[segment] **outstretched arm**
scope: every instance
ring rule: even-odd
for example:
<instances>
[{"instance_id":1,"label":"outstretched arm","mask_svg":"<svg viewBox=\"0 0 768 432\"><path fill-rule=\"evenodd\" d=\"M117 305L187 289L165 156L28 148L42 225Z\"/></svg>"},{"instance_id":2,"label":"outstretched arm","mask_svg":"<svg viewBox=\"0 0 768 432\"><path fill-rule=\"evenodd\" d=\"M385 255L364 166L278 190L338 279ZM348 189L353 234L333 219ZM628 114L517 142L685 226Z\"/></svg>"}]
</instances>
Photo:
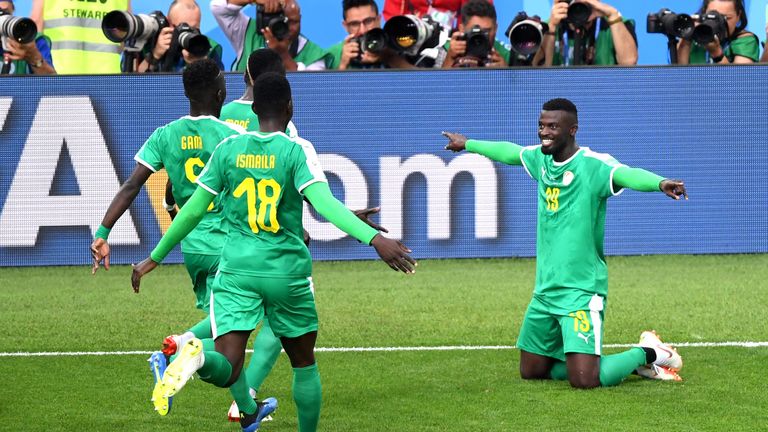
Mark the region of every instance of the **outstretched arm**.
<instances>
[{"instance_id":1,"label":"outstretched arm","mask_svg":"<svg viewBox=\"0 0 768 432\"><path fill-rule=\"evenodd\" d=\"M113 199L104 216L101 224L97 230L90 248L93 260L92 275L98 270L100 262L103 262L105 270L109 270L109 263L110 249L107 239L110 231L118 220L130 206L149 177L153 172L148 168L141 164L137 164L135 169L127 180L121 187Z\"/></svg>"},{"instance_id":2,"label":"outstretched arm","mask_svg":"<svg viewBox=\"0 0 768 432\"><path fill-rule=\"evenodd\" d=\"M521 156L522 146L510 142L496 141L484 141L469 139L465 136L457 133L443 132L442 134L449 139L449 143L446 145L445 149L455 152L459 152L465 150L485 156L490 159L510 165L522 165Z\"/></svg>"},{"instance_id":3,"label":"outstretched arm","mask_svg":"<svg viewBox=\"0 0 768 432\"><path fill-rule=\"evenodd\" d=\"M414 273L413 266L417 263L407 254L412 251L400 242L384 237L375 229L363 222L333 196L327 183L323 182L316 182L306 187L303 192L314 208L319 213L329 221L345 232L362 242L373 246L381 258L394 270L406 273Z\"/></svg>"},{"instance_id":4,"label":"outstretched arm","mask_svg":"<svg viewBox=\"0 0 768 432\"><path fill-rule=\"evenodd\" d=\"M139 292L141 277L153 270L170 252L173 248L195 228L206 213L208 207L215 197L214 195L203 188L198 187L191 197L179 212L166 233L161 239L148 258L133 267L132 279L132 285L135 292Z\"/></svg>"},{"instance_id":5,"label":"outstretched arm","mask_svg":"<svg viewBox=\"0 0 768 432\"><path fill-rule=\"evenodd\" d=\"M683 181L666 179L658 175L644 169L621 166L615 170L613 178L614 190L622 188L627 188L643 192L655 192L660 191L672 198L678 200L683 196L687 201L688 197L687 192Z\"/></svg>"}]
</instances>

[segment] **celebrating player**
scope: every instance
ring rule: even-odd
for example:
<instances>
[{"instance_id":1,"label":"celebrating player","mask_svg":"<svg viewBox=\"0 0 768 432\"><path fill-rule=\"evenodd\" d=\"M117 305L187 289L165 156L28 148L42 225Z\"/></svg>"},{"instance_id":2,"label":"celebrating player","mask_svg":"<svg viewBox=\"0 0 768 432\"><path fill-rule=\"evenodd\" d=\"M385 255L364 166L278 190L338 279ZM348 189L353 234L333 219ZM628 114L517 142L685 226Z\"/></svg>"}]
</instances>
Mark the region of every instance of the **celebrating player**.
<instances>
[{"instance_id":1,"label":"celebrating player","mask_svg":"<svg viewBox=\"0 0 768 432\"><path fill-rule=\"evenodd\" d=\"M302 223L303 194L321 215L363 243L372 245L382 259L394 270L412 273L415 261L407 254L411 251L398 241L387 239L357 218L332 196L312 144L300 138L290 138L284 133L293 113L290 85L283 75L267 72L254 82L254 111L260 119L260 132L252 132L228 139L219 144L197 181L199 187L178 215L165 235L149 257L134 267L131 284L138 290L141 277L154 269L178 242L194 229L216 197L221 196L228 233L212 293L211 313L216 351L205 349L198 338L188 342L166 370L161 385L154 391L156 400L175 395L196 371L203 380L218 386L231 385L239 380L248 337L260 322L266 310L274 334L279 337L293 367L293 394L297 407L300 431L316 431L320 413L321 387L314 352L317 329L317 316L311 286L311 257L303 242ZM256 430L259 420L240 420L244 430Z\"/></svg>"},{"instance_id":2,"label":"celebrating player","mask_svg":"<svg viewBox=\"0 0 768 432\"><path fill-rule=\"evenodd\" d=\"M194 182L217 144L227 137L246 132L241 128L218 119L226 93L224 76L214 61L206 59L192 64L183 72L183 82L186 95L190 102L190 115L174 121L156 130L135 156L136 168L118 192L107 211L91 245L93 260L92 272L96 272L102 259L107 270L109 266L110 249L107 239L110 229L129 207L151 174L165 167L173 187L173 194L176 201L183 206L191 196L196 187ZM222 227L221 206L213 203L195 230L182 243L184 262L193 283L193 290L197 299L196 306L207 314L209 310L210 288L217 270L225 235ZM255 413L262 418L270 414L276 408L276 401L271 398L258 406L250 396L247 384L231 387L231 392L240 405L240 409L249 414ZM181 335L175 337L174 343L183 343L193 338L203 339L213 349L210 316L206 317ZM159 383L167 361L163 353L157 352L150 357L150 367ZM154 401L159 414L166 415L171 407L171 400Z\"/></svg>"},{"instance_id":3,"label":"celebrating player","mask_svg":"<svg viewBox=\"0 0 768 432\"><path fill-rule=\"evenodd\" d=\"M536 285L521 328L517 345L521 349L520 372L523 379L568 379L574 388L588 388L616 385L635 371L649 378L680 380L677 372L682 366L681 356L652 332L642 332L639 346L615 355L601 355L605 301L607 296L607 270L603 249L606 200L626 188L648 192L659 191L676 200L687 196L684 182L677 180L669 180L647 171L622 165L611 156L578 147L575 136L578 129L577 108L568 99L554 99L544 103L537 127L541 145L524 147L511 143L468 140L464 135L443 132L449 140L446 149L456 152L466 150L509 165L521 165L538 184L537 258Z\"/></svg>"}]
</instances>

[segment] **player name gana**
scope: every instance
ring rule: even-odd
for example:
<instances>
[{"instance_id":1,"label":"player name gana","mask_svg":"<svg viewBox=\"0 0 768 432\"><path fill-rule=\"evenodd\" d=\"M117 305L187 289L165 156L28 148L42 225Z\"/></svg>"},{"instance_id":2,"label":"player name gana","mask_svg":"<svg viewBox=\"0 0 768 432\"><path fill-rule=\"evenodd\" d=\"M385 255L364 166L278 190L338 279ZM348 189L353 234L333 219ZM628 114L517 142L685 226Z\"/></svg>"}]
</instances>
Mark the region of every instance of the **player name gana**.
<instances>
[{"instance_id":1,"label":"player name gana","mask_svg":"<svg viewBox=\"0 0 768 432\"><path fill-rule=\"evenodd\" d=\"M181 146L182 150L203 150L203 142L200 136L181 136Z\"/></svg>"},{"instance_id":2,"label":"player name gana","mask_svg":"<svg viewBox=\"0 0 768 432\"><path fill-rule=\"evenodd\" d=\"M236 161L236 168L258 168L271 169L275 167L275 156L267 154L258 155L248 154L238 154Z\"/></svg>"}]
</instances>

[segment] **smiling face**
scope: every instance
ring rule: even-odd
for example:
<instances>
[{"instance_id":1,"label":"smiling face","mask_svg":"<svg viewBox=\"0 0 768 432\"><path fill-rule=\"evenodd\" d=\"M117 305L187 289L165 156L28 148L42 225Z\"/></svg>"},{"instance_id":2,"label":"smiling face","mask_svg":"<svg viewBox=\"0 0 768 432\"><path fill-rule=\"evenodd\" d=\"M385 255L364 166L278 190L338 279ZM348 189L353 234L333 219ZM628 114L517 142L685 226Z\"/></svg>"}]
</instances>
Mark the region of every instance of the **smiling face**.
<instances>
[{"instance_id":1,"label":"smiling face","mask_svg":"<svg viewBox=\"0 0 768 432\"><path fill-rule=\"evenodd\" d=\"M540 115L538 126L538 134L542 145L541 149L542 153L555 156L555 160L563 160L570 156L570 147L575 145L575 136L578 126L574 115L568 112L560 110L552 111L543 110Z\"/></svg>"}]
</instances>

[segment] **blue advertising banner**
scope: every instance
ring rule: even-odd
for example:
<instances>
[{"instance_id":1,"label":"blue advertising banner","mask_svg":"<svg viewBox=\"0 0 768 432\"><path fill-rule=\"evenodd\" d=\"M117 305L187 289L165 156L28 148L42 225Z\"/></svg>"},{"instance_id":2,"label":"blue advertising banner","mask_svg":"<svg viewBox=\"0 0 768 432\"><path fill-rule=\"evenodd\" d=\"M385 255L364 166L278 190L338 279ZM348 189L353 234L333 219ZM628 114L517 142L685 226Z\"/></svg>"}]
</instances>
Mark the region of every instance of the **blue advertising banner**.
<instances>
[{"instance_id":1,"label":"blue advertising banner","mask_svg":"<svg viewBox=\"0 0 768 432\"><path fill-rule=\"evenodd\" d=\"M301 136L313 142L336 195L352 209L381 205L380 222L413 249L416 258L533 256L535 252L536 186L521 167L505 166L469 153L453 154L443 149L446 142L440 131L456 131L479 139L508 140L524 145L538 144L537 123L542 102L559 96L573 100L579 108L578 144L616 157L620 162L686 181L691 200L677 203L658 193L627 192L609 200L606 241L608 254L727 253L768 252L768 185L765 180L768 169L768 101L756 84L768 80L768 67L757 65L725 67L576 68L552 70L481 70L289 74L295 101L295 123ZM2 77L0 101L0 266L85 264L90 261L88 246L111 199L136 165L132 157L155 128L189 113L179 75L128 76ZM110 234L113 264L135 262L147 256L169 222L161 206L164 178L157 174ZM375 258L375 253L306 210L304 223L314 240L311 249L315 260ZM239 97L244 87L242 75L229 74L228 100ZM180 262L178 250L168 260Z\"/></svg>"}]
</instances>

